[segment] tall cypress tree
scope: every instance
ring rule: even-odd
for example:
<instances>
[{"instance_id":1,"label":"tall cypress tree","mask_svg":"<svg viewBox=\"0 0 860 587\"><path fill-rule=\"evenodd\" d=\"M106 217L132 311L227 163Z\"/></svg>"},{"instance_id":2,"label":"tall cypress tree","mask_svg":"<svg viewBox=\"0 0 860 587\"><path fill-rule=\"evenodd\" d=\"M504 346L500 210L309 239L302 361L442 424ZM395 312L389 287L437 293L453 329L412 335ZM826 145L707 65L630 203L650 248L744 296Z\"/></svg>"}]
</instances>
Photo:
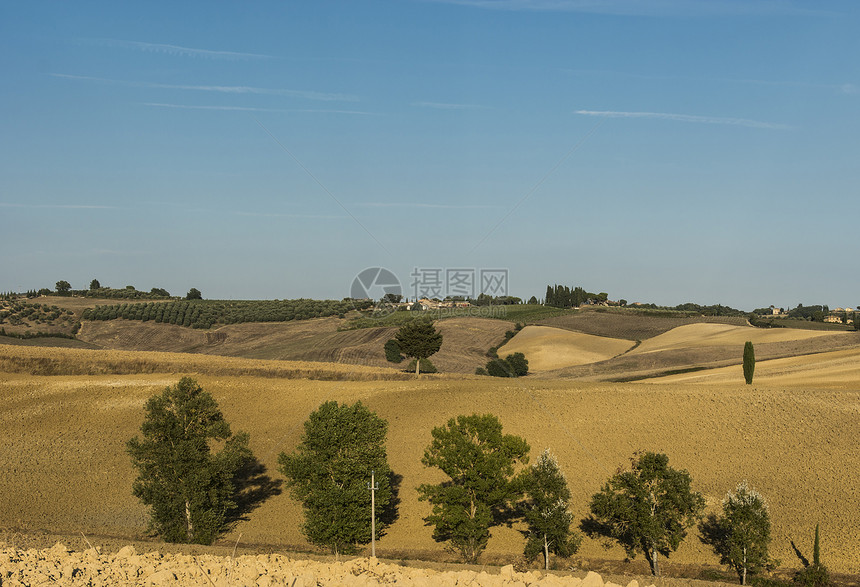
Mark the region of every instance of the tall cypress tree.
<instances>
[{"instance_id":1,"label":"tall cypress tree","mask_svg":"<svg viewBox=\"0 0 860 587\"><path fill-rule=\"evenodd\" d=\"M745 343L743 354L743 371L746 384L752 384L755 368L755 357L753 344L750 340Z\"/></svg>"}]
</instances>

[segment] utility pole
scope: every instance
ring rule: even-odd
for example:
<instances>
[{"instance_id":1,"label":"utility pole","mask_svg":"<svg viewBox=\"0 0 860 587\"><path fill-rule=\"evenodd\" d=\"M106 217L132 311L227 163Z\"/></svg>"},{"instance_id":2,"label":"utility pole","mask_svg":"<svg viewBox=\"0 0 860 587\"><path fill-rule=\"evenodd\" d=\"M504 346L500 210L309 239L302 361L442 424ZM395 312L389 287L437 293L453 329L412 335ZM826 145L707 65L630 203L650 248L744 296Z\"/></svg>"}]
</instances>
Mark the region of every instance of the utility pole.
<instances>
[{"instance_id":1,"label":"utility pole","mask_svg":"<svg viewBox=\"0 0 860 587\"><path fill-rule=\"evenodd\" d=\"M375 491L379 489L379 484L375 480L375 471L371 471L371 480L368 484L368 488L371 492L371 528L372 548L371 555L374 559L376 557L375 548Z\"/></svg>"}]
</instances>

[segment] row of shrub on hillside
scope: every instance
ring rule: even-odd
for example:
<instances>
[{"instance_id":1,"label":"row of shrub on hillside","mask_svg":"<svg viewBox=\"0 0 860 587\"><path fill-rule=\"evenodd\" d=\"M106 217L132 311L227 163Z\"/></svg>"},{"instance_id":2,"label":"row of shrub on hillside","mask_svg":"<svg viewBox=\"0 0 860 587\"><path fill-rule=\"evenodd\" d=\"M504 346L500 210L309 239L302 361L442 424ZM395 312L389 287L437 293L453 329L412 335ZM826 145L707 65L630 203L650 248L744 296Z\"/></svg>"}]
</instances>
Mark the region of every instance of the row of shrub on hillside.
<instances>
[{"instance_id":1,"label":"row of shrub on hillside","mask_svg":"<svg viewBox=\"0 0 860 587\"><path fill-rule=\"evenodd\" d=\"M128 304L101 305L85 310L82 317L87 320L110 320L119 319L149 321L179 325L187 327L207 329L215 325L221 325L251 322L282 322L332 316L342 316L353 309L363 309L364 301L344 301L300 299L294 300L234 301L190 300Z\"/></svg>"}]
</instances>

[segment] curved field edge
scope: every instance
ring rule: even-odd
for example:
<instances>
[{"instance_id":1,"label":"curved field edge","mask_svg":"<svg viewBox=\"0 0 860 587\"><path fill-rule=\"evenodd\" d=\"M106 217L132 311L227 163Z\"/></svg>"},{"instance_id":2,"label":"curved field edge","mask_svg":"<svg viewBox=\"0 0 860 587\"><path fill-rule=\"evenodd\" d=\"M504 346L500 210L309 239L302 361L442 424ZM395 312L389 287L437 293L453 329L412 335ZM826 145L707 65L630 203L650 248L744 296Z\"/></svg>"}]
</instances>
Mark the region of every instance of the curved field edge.
<instances>
[{"instance_id":1,"label":"curved field edge","mask_svg":"<svg viewBox=\"0 0 860 587\"><path fill-rule=\"evenodd\" d=\"M362 402L389 422L388 449L392 469L402 476L400 515L378 547L412 553L442 551L423 522L429 505L418 501L416 486L440 481L439 473L420 464L432 428L459 414L492 412L501 418L506 432L521 435L530 443L534 458L546 447L552 448L569 480L576 520L585 515L589 498L638 449L666 452L673 467L690 470L696 489L704 494L710 511L716 511L724 494L745 478L768 499L774 526L773 554L790 566L794 561L788 539L804 540L818 521L824 531L824 560L833 571L860 573L860 533L854 513L860 509L860 452L856 451L854 434L860 417L860 391L732 385L699 386L678 384L589 384L578 382L473 378L406 381L314 381L219 374L197 376L202 386L214 395L234 430L249 431L253 452L277 479L277 455L295 448L308 414L324 401ZM145 399L176 381L177 376L155 373L139 375L38 376L14 374L0 375L0 467L7 473L0 478L0 526L43 528L58 532L143 536L146 523L145 510L130 492L134 474L123 446L140 429ZM300 507L287 492L269 499L225 536L225 540L264 544L302 544ZM692 533L670 560L680 564L716 564L716 557ZM494 529L488 554L520 555L524 541L516 527ZM585 539L581 557L624 559L624 552L615 547L606 552L598 541Z\"/></svg>"},{"instance_id":2,"label":"curved field edge","mask_svg":"<svg viewBox=\"0 0 860 587\"><path fill-rule=\"evenodd\" d=\"M853 390L860 389L860 349L853 349L825 352L811 355L756 361L753 385L832 388ZM737 383L743 379L741 366L731 366L686 373L680 373L649 379L651 383L718 384Z\"/></svg>"}]
</instances>

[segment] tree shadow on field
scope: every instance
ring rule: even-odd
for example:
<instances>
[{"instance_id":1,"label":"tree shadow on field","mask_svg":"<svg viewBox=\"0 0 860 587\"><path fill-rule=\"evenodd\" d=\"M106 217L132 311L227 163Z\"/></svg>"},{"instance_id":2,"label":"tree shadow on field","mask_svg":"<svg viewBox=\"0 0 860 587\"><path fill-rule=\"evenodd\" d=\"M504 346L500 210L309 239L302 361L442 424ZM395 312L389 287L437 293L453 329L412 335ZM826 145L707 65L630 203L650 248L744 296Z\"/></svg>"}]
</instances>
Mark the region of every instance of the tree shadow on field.
<instances>
[{"instance_id":1,"label":"tree shadow on field","mask_svg":"<svg viewBox=\"0 0 860 587\"><path fill-rule=\"evenodd\" d=\"M378 519L386 526L393 524L399 517L399 506L401 502L400 495L400 491L403 479L402 475L390 471L388 480L391 493L391 498L386 508L380 512Z\"/></svg>"},{"instance_id":2,"label":"tree shadow on field","mask_svg":"<svg viewBox=\"0 0 860 587\"><path fill-rule=\"evenodd\" d=\"M260 506L270 497L281 494L282 479L272 479L267 473L267 467L256 458L252 456L234 475L234 485L236 489L235 506L227 515L226 524L231 525L241 521L247 521L249 513Z\"/></svg>"}]
</instances>

